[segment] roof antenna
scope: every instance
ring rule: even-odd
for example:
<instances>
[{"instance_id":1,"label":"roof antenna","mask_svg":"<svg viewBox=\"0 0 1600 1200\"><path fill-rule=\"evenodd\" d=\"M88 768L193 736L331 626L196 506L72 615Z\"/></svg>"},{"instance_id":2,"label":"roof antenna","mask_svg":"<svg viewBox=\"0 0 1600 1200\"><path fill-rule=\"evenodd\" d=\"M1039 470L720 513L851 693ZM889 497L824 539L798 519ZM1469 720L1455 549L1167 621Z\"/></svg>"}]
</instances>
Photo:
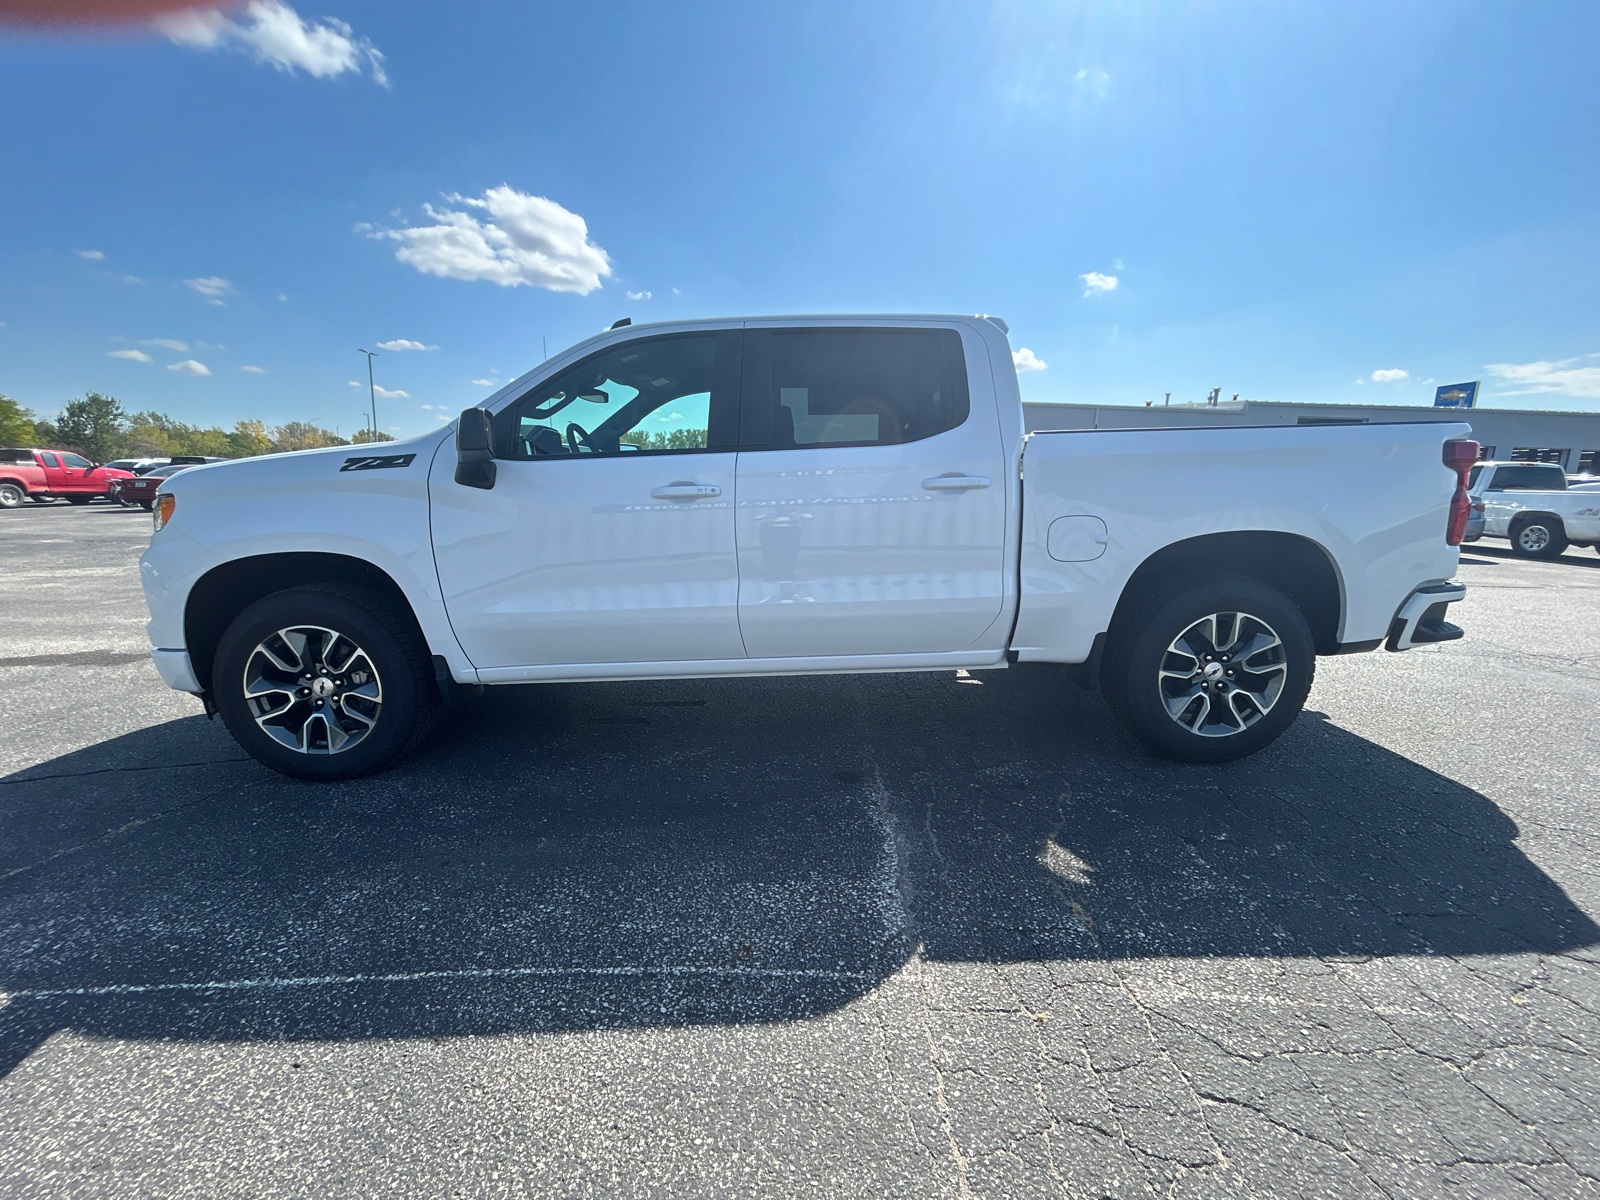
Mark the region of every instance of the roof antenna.
<instances>
[{"instance_id":1,"label":"roof antenna","mask_svg":"<svg viewBox=\"0 0 1600 1200\"><path fill-rule=\"evenodd\" d=\"M613 325L609 328L613 330L631 325L631 318L625 317L613 323Z\"/></svg>"}]
</instances>

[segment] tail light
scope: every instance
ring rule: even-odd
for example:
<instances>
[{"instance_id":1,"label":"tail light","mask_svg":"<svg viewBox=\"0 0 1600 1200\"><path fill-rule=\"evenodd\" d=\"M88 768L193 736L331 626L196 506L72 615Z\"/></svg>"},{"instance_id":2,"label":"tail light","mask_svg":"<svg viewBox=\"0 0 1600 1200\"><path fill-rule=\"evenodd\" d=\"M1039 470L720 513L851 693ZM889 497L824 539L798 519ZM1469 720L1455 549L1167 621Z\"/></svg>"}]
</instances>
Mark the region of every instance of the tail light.
<instances>
[{"instance_id":1,"label":"tail light","mask_svg":"<svg viewBox=\"0 0 1600 1200\"><path fill-rule=\"evenodd\" d=\"M1467 491L1467 481L1470 470L1479 460L1479 443L1471 440L1450 440L1443 444L1443 464L1457 473L1456 486L1449 505L1446 539L1447 545L1460 546L1473 505Z\"/></svg>"}]
</instances>

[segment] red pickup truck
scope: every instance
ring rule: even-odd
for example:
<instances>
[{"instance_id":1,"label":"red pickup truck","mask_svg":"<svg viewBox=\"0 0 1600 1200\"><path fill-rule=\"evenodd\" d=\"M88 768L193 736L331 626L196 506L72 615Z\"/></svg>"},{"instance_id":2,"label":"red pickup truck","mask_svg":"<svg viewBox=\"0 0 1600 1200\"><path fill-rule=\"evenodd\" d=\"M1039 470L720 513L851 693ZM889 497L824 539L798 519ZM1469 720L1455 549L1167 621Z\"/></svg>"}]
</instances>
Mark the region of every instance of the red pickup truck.
<instances>
[{"instance_id":1,"label":"red pickup truck","mask_svg":"<svg viewBox=\"0 0 1600 1200\"><path fill-rule=\"evenodd\" d=\"M28 499L44 503L63 497L73 504L86 504L98 497L104 497L113 480L133 478L132 472L99 466L71 451L18 448L0 448L0 508L15 508Z\"/></svg>"}]
</instances>

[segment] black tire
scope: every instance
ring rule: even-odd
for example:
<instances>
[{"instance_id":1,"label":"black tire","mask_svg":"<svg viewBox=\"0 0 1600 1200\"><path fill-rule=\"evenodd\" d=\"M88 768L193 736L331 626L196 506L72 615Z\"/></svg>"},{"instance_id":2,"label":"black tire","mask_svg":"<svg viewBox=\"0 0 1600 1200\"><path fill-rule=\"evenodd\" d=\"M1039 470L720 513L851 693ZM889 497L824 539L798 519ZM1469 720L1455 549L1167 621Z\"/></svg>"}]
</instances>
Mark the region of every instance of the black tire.
<instances>
[{"instance_id":1,"label":"black tire","mask_svg":"<svg viewBox=\"0 0 1600 1200\"><path fill-rule=\"evenodd\" d=\"M78 493L69 495L67 497L68 502L75 506L81 506L89 504L94 498L92 495Z\"/></svg>"},{"instance_id":2,"label":"black tire","mask_svg":"<svg viewBox=\"0 0 1600 1200\"><path fill-rule=\"evenodd\" d=\"M422 743L436 725L442 709L427 649L411 617L376 590L337 584L316 584L281 591L254 603L233 620L221 638L213 662L211 695L231 734L252 757L278 772L301 779L328 780L351 778L383 770ZM317 649L319 634L303 641L299 664L318 676L315 659L358 664L346 678L332 672L329 683L376 682L380 703L360 699L354 688L335 699L372 718L369 730L345 716L339 721L360 735L350 745L329 752L332 737L326 717L310 715L314 701L283 689L269 693L291 706L280 723L263 716L283 736L311 749L307 752L265 731L244 692L247 669L266 686L283 679L299 682L305 676L281 672L260 649L281 630L308 627L338 632L345 640ZM279 640L271 643L285 660L295 654L293 644ZM359 647L360 656L344 657L350 646ZM280 703L260 696L263 708ZM367 680L360 679L363 667L372 668Z\"/></svg>"},{"instance_id":3,"label":"black tire","mask_svg":"<svg viewBox=\"0 0 1600 1200\"><path fill-rule=\"evenodd\" d=\"M1314 677L1316 649L1303 613L1283 593L1259 580L1242 575L1202 574L1169 577L1132 600L1130 608L1117 616L1102 659L1101 685L1113 714L1158 755L1182 761L1216 763L1245 757L1272 743L1294 720L1303 706ZM1195 654L1175 654L1170 648L1183 637L1200 639L1183 642ZM1188 696L1190 700L1176 714L1168 710ZM1215 648L1202 636L1205 628L1211 628ZM1193 679L1178 678L1188 672L1193 658ZM1212 616L1220 618L1208 627L1203 623ZM1203 643L1215 653L1199 653Z\"/></svg>"},{"instance_id":4,"label":"black tire","mask_svg":"<svg viewBox=\"0 0 1600 1200\"><path fill-rule=\"evenodd\" d=\"M1512 552L1522 557L1538 559L1553 559L1562 554L1569 545L1562 522L1557 517L1536 516L1515 521L1508 532Z\"/></svg>"},{"instance_id":5,"label":"black tire","mask_svg":"<svg viewBox=\"0 0 1600 1200\"><path fill-rule=\"evenodd\" d=\"M153 511L154 504L153 500L143 500L138 502L139 506L147 512Z\"/></svg>"},{"instance_id":6,"label":"black tire","mask_svg":"<svg viewBox=\"0 0 1600 1200\"><path fill-rule=\"evenodd\" d=\"M11 481L0 482L0 508L15 508L22 505L27 494L25 490L21 485Z\"/></svg>"}]
</instances>

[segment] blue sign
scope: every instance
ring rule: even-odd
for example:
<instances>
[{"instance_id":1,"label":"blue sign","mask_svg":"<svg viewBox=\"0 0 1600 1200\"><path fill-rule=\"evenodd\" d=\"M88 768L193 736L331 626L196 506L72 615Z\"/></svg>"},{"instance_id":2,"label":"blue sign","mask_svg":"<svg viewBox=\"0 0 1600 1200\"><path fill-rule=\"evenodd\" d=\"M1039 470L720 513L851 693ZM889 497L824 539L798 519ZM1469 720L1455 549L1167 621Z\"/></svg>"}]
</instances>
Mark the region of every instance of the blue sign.
<instances>
[{"instance_id":1,"label":"blue sign","mask_svg":"<svg viewBox=\"0 0 1600 1200\"><path fill-rule=\"evenodd\" d=\"M1474 408L1479 385L1478 381L1437 387L1434 403L1434 407L1459 408Z\"/></svg>"}]
</instances>

